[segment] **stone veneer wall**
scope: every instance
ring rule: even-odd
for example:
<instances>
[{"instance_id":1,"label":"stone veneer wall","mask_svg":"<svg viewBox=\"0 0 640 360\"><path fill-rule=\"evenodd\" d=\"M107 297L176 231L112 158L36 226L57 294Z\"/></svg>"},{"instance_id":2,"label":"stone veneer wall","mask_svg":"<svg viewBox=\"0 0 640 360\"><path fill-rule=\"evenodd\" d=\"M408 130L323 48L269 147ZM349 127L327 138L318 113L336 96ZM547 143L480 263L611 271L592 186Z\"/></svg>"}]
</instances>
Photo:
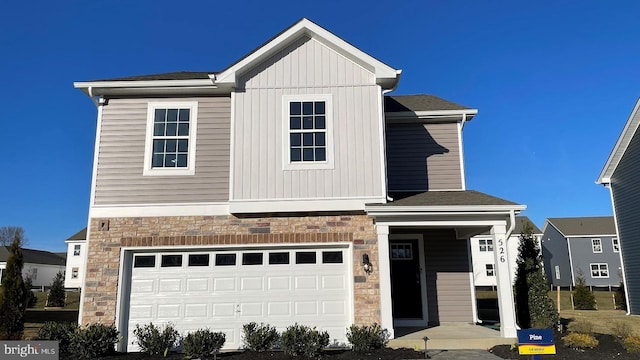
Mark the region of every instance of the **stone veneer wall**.
<instances>
[{"instance_id":1,"label":"stone veneer wall","mask_svg":"<svg viewBox=\"0 0 640 360\"><path fill-rule=\"evenodd\" d=\"M365 215L351 215L322 215L252 218L240 218L233 216L134 217L126 218L91 218L88 240L88 257L84 290L83 324L98 322L109 324L115 323L116 309L116 294L118 285L120 253L121 247L160 247L181 245L190 246L256 244L353 242L354 294L354 311L356 324L381 323L380 308L379 279L377 268L378 251L376 230L372 219ZM363 253L368 253L375 270L369 275L364 273L361 262Z\"/></svg>"}]
</instances>

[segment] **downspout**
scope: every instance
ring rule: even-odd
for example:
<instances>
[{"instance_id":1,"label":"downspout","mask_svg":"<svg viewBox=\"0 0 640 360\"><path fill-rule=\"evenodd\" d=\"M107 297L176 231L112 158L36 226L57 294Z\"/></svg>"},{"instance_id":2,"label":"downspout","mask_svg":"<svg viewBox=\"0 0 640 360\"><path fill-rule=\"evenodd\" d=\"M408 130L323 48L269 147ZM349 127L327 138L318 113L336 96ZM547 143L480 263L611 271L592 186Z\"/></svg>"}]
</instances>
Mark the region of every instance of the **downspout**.
<instances>
[{"instance_id":1,"label":"downspout","mask_svg":"<svg viewBox=\"0 0 640 360\"><path fill-rule=\"evenodd\" d=\"M629 293L627 284L625 266L624 264L622 243L618 227L617 214L615 204L615 200L613 194L613 190L611 186L611 182L603 183L604 187L609 189L610 197L612 206L614 219L614 223L616 230L616 235L618 239L619 255L622 273L622 281L624 286L625 292L625 299L627 307L627 311L626 315L631 315L631 307L629 299Z\"/></svg>"},{"instance_id":2,"label":"downspout","mask_svg":"<svg viewBox=\"0 0 640 360\"><path fill-rule=\"evenodd\" d=\"M467 115L468 114L464 113L463 112L461 122L461 126L460 130L462 131L467 120Z\"/></svg>"}]
</instances>

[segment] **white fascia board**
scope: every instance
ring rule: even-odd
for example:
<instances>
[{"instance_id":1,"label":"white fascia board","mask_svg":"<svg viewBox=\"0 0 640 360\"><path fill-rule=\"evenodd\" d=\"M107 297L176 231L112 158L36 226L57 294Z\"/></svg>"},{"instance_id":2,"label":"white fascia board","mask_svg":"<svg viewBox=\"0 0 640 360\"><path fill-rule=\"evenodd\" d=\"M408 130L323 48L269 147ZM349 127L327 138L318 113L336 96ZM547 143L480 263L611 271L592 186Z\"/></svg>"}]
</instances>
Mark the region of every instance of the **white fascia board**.
<instances>
[{"instance_id":1,"label":"white fascia board","mask_svg":"<svg viewBox=\"0 0 640 360\"><path fill-rule=\"evenodd\" d=\"M305 18L287 29L282 33L261 47L257 49L222 72L216 75L216 84L235 84L237 79L237 75L252 66L258 63L272 55L303 34L317 40L374 73L380 85L384 85L387 89L396 85L400 75L400 71L392 68L358 49L325 29Z\"/></svg>"},{"instance_id":2,"label":"white fascia board","mask_svg":"<svg viewBox=\"0 0 640 360\"><path fill-rule=\"evenodd\" d=\"M306 212L329 211L364 211L366 203L387 201L385 197L364 197L362 198L304 199L292 200L294 199L276 199L254 200L234 200L229 203L229 211L234 214L243 213L256 213L289 212Z\"/></svg>"},{"instance_id":3,"label":"white fascia board","mask_svg":"<svg viewBox=\"0 0 640 360\"><path fill-rule=\"evenodd\" d=\"M217 87L210 79L191 79L189 80L164 80L124 81L106 81L84 82L73 82L74 88L80 89L84 93L90 96L117 95L159 95L183 93L183 92L199 94L224 93L230 93L229 89Z\"/></svg>"},{"instance_id":4,"label":"white fascia board","mask_svg":"<svg viewBox=\"0 0 640 360\"><path fill-rule=\"evenodd\" d=\"M614 234L608 233L610 234L596 234L576 235L566 235L567 238L590 238L609 237L614 237L618 235Z\"/></svg>"},{"instance_id":5,"label":"white fascia board","mask_svg":"<svg viewBox=\"0 0 640 360\"><path fill-rule=\"evenodd\" d=\"M187 80L147 80L107 81L79 82L73 82L74 88L82 89L95 88L133 88L156 87L178 87L201 86L214 86L213 82L209 79L189 79Z\"/></svg>"},{"instance_id":6,"label":"white fascia board","mask_svg":"<svg viewBox=\"0 0 640 360\"><path fill-rule=\"evenodd\" d=\"M636 103L620 135L617 140L615 145L610 154L595 184L608 184L611 182L610 178L617 167L621 159L630 143L640 124L640 117L638 113L640 108L640 97Z\"/></svg>"},{"instance_id":7,"label":"white fascia board","mask_svg":"<svg viewBox=\"0 0 640 360\"><path fill-rule=\"evenodd\" d=\"M453 120L462 121L466 115L465 121L471 121L476 114L477 116L478 110L476 109L460 109L458 110L442 110L420 111L387 112L385 114L385 118L388 120Z\"/></svg>"}]
</instances>

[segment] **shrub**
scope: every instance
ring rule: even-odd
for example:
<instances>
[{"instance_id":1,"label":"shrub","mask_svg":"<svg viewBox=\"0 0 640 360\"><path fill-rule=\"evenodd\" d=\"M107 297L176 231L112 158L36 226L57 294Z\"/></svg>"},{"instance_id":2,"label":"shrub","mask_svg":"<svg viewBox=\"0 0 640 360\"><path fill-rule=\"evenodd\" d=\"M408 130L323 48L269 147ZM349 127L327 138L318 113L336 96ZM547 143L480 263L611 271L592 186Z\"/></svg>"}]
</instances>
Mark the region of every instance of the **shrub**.
<instances>
[{"instance_id":1,"label":"shrub","mask_svg":"<svg viewBox=\"0 0 640 360\"><path fill-rule=\"evenodd\" d=\"M618 290L614 293L614 297L616 309L625 310L627 310L626 299L626 295L625 291L624 284L625 283L621 282L619 288L618 286Z\"/></svg>"},{"instance_id":2,"label":"shrub","mask_svg":"<svg viewBox=\"0 0 640 360\"><path fill-rule=\"evenodd\" d=\"M225 334L221 332L213 332L207 329L200 329L192 333L190 333L184 338L183 345L184 353L190 358L209 359L221 349L225 342L226 338Z\"/></svg>"},{"instance_id":3,"label":"shrub","mask_svg":"<svg viewBox=\"0 0 640 360\"><path fill-rule=\"evenodd\" d=\"M68 322L45 322L38 332L37 339L42 340L50 340L59 341L59 351L62 353L68 353L71 340L74 333L78 330L78 326L76 323Z\"/></svg>"},{"instance_id":4,"label":"shrub","mask_svg":"<svg viewBox=\"0 0 640 360\"><path fill-rule=\"evenodd\" d=\"M23 230L20 228L15 228L4 272L1 280L0 293L0 339L13 340L21 340L24 328L24 321L26 306L26 294L24 286L24 281L22 277L23 261L23 254L21 246L23 241Z\"/></svg>"},{"instance_id":5,"label":"shrub","mask_svg":"<svg viewBox=\"0 0 640 360\"><path fill-rule=\"evenodd\" d=\"M379 324L375 323L370 326L363 326L351 325L346 334L347 339L352 345L352 350L360 352L383 348L389 340L389 333L386 329L382 329Z\"/></svg>"},{"instance_id":6,"label":"shrub","mask_svg":"<svg viewBox=\"0 0 640 360\"><path fill-rule=\"evenodd\" d=\"M253 351L263 351L272 349L277 343L280 337L275 327L272 327L268 324L261 323L260 325L254 322L243 325L243 342L244 348Z\"/></svg>"},{"instance_id":7,"label":"shrub","mask_svg":"<svg viewBox=\"0 0 640 360\"><path fill-rule=\"evenodd\" d=\"M95 323L79 329L72 334L69 346L69 352L74 358L81 359L90 359L108 355L115 352L115 345L118 341L118 332L114 325L107 325Z\"/></svg>"},{"instance_id":8,"label":"shrub","mask_svg":"<svg viewBox=\"0 0 640 360\"><path fill-rule=\"evenodd\" d=\"M593 348L597 347L599 342L594 336L586 334L578 333L572 333L562 338L563 342L564 342L565 346L570 347L576 349L580 349Z\"/></svg>"},{"instance_id":9,"label":"shrub","mask_svg":"<svg viewBox=\"0 0 640 360\"><path fill-rule=\"evenodd\" d=\"M312 328L302 325L296 324L288 327L283 333L281 341L283 350L286 354L295 357L300 356L309 359L318 358L320 355L323 348L329 345L329 335L326 331L322 332L318 331L316 328Z\"/></svg>"},{"instance_id":10,"label":"shrub","mask_svg":"<svg viewBox=\"0 0 640 360\"><path fill-rule=\"evenodd\" d=\"M626 351L630 353L636 353L640 352L640 337L636 336L629 336L625 338L624 337L622 344Z\"/></svg>"},{"instance_id":11,"label":"shrub","mask_svg":"<svg viewBox=\"0 0 640 360\"><path fill-rule=\"evenodd\" d=\"M152 323L141 326L137 323L133 333L137 338L137 342L142 352L148 355L153 356L161 355L165 357L170 350L178 345L179 338L179 334L172 324L168 324L163 328L156 326Z\"/></svg>"},{"instance_id":12,"label":"shrub","mask_svg":"<svg viewBox=\"0 0 640 360\"><path fill-rule=\"evenodd\" d=\"M628 337L633 335L633 329L628 323L620 321L615 321L617 322L613 322L613 326L611 328L611 334L615 336L620 339L624 339Z\"/></svg>"},{"instance_id":13,"label":"shrub","mask_svg":"<svg viewBox=\"0 0 640 360\"><path fill-rule=\"evenodd\" d=\"M574 306L576 310L595 310L596 306L595 297L591 290L585 285L585 279L579 274L576 280L576 286L573 292L573 298Z\"/></svg>"},{"instance_id":14,"label":"shrub","mask_svg":"<svg viewBox=\"0 0 640 360\"><path fill-rule=\"evenodd\" d=\"M34 308L37 302L37 298L35 294L33 293L32 288L32 280L30 276L27 276L25 280L24 279L24 284L26 295L26 300L25 298L27 308Z\"/></svg>"},{"instance_id":15,"label":"shrub","mask_svg":"<svg viewBox=\"0 0 640 360\"><path fill-rule=\"evenodd\" d=\"M593 335L593 331L594 327L593 324L585 320L578 320L570 323L568 327L571 333L576 333L589 335Z\"/></svg>"},{"instance_id":16,"label":"shrub","mask_svg":"<svg viewBox=\"0 0 640 360\"><path fill-rule=\"evenodd\" d=\"M54 307L65 307L65 296L64 279L64 275L62 271L59 271L56 275L50 286L47 302L47 306Z\"/></svg>"}]
</instances>

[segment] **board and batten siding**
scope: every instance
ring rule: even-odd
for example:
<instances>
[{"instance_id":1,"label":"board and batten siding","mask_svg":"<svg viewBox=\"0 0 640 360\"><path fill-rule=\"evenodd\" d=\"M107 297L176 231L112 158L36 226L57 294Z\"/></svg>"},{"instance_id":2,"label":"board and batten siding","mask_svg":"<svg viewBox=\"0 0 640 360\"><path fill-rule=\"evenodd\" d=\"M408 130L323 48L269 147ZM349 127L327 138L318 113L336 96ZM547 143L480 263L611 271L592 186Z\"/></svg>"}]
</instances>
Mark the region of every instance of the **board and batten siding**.
<instances>
[{"instance_id":1,"label":"board and batten siding","mask_svg":"<svg viewBox=\"0 0 640 360\"><path fill-rule=\"evenodd\" d=\"M640 133L636 132L611 178L611 186L616 217L627 286L626 290L629 298L629 309L632 314L640 315L640 193L638 189L640 189Z\"/></svg>"},{"instance_id":2,"label":"board and batten siding","mask_svg":"<svg viewBox=\"0 0 640 360\"><path fill-rule=\"evenodd\" d=\"M232 190L231 200L318 199L361 197L384 197L384 179L382 175L381 162L383 151L380 141L380 89L373 74L316 40L305 36L294 42L240 77L240 90L234 94L234 130ZM283 95L306 95L310 94L327 94L332 96L332 114L334 165L332 169L284 169L285 154L284 150Z\"/></svg>"},{"instance_id":3,"label":"board and batten siding","mask_svg":"<svg viewBox=\"0 0 640 360\"><path fill-rule=\"evenodd\" d=\"M389 191L416 191L439 190L463 190L461 170L460 148L457 123L409 123L391 124L386 125L387 166Z\"/></svg>"},{"instance_id":4,"label":"board and batten siding","mask_svg":"<svg viewBox=\"0 0 640 360\"><path fill-rule=\"evenodd\" d=\"M107 205L224 202L228 201L229 176L230 120L230 97L191 97L189 98L171 98L166 101L198 101L198 111L196 142L195 175L175 176L143 176L148 103L166 100L156 98L110 99L103 109L97 161L94 206Z\"/></svg>"}]
</instances>

